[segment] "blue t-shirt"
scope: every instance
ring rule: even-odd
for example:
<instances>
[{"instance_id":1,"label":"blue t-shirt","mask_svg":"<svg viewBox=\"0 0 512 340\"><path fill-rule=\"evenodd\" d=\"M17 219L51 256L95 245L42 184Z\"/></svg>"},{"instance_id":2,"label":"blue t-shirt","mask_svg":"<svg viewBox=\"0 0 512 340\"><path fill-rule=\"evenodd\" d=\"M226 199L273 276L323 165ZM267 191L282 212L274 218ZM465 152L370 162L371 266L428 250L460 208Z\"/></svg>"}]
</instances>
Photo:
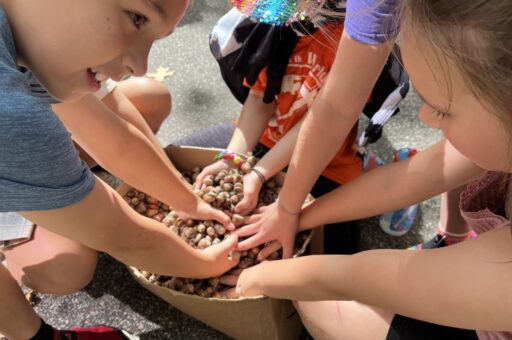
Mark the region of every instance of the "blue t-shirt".
<instances>
[{"instance_id":1,"label":"blue t-shirt","mask_svg":"<svg viewBox=\"0 0 512 340\"><path fill-rule=\"evenodd\" d=\"M347 3L345 23L345 32L353 39L366 44L378 44L383 43L393 38L396 27L397 9L399 5L399 0L348 0Z\"/></svg>"},{"instance_id":2,"label":"blue t-shirt","mask_svg":"<svg viewBox=\"0 0 512 340\"><path fill-rule=\"evenodd\" d=\"M39 86L30 73L16 65L16 52L12 34L5 14L0 5L0 212L39 210L46 210L68 206L81 200L89 194L95 183L94 176L85 164L79 158L69 133L59 119L51 109L50 105L53 101L48 95L42 86Z\"/></svg>"}]
</instances>

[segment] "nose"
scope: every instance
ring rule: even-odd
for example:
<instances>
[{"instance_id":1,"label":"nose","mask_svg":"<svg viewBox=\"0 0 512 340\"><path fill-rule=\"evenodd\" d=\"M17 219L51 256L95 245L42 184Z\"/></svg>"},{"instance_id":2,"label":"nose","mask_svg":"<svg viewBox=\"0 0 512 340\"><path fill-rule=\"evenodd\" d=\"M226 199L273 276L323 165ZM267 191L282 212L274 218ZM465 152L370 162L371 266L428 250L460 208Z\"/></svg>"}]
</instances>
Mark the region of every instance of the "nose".
<instances>
[{"instance_id":1,"label":"nose","mask_svg":"<svg viewBox=\"0 0 512 340\"><path fill-rule=\"evenodd\" d=\"M418 117L421 122L427 125L432 128L437 129L441 128L440 127L440 118L434 113L434 109L433 109L429 106L425 104L423 104L420 108L419 110Z\"/></svg>"},{"instance_id":2,"label":"nose","mask_svg":"<svg viewBox=\"0 0 512 340\"><path fill-rule=\"evenodd\" d=\"M130 75L137 76L143 76L146 74L148 66L148 59L150 48L150 46L145 46L137 49L133 49L128 52L123 56L122 61L123 66Z\"/></svg>"}]
</instances>

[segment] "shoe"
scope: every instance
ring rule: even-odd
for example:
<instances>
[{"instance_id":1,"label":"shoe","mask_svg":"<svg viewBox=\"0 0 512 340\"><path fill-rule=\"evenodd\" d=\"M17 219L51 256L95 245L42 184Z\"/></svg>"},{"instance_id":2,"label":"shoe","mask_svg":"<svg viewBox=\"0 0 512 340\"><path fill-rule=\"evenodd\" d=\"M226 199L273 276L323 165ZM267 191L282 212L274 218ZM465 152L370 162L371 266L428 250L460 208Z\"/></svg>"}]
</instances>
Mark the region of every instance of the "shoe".
<instances>
[{"instance_id":1,"label":"shoe","mask_svg":"<svg viewBox=\"0 0 512 340\"><path fill-rule=\"evenodd\" d=\"M367 172L372 170L383 165L384 163L381 159L376 153L372 151L369 151L364 154L362 162L363 164L363 172Z\"/></svg>"},{"instance_id":2,"label":"shoe","mask_svg":"<svg viewBox=\"0 0 512 340\"><path fill-rule=\"evenodd\" d=\"M446 235L436 234L432 239L424 243L419 244L406 248L409 250L414 250L418 251L422 250L438 248L448 246L446 242Z\"/></svg>"},{"instance_id":3,"label":"shoe","mask_svg":"<svg viewBox=\"0 0 512 340\"><path fill-rule=\"evenodd\" d=\"M70 330L55 330L54 333L53 340L139 340L140 338L123 330L107 326L94 326L96 327L82 328L74 328Z\"/></svg>"},{"instance_id":4,"label":"shoe","mask_svg":"<svg viewBox=\"0 0 512 340\"><path fill-rule=\"evenodd\" d=\"M382 230L388 234L397 237L405 235L412 227L414 220L416 216L419 205L414 205L407 208L405 208L395 211L386 213L380 216L379 220L379 224Z\"/></svg>"},{"instance_id":5,"label":"shoe","mask_svg":"<svg viewBox=\"0 0 512 340\"><path fill-rule=\"evenodd\" d=\"M442 229L438 228L436 234L433 239L424 243L415 245L406 249L413 250L420 250L438 248L455 244L473 238L478 235L472 230L466 234L463 234L458 237L451 236L446 234Z\"/></svg>"},{"instance_id":6,"label":"shoe","mask_svg":"<svg viewBox=\"0 0 512 340\"><path fill-rule=\"evenodd\" d=\"M409 207L386 213L380 216L379 221L380 226L383 231L392 236L404 236L411 228L415 219L419 205L417 204ZM416 148L401 148L394 153L394 162L400 161L413 156L419 152Z\"/></svg>"}]
</instances>

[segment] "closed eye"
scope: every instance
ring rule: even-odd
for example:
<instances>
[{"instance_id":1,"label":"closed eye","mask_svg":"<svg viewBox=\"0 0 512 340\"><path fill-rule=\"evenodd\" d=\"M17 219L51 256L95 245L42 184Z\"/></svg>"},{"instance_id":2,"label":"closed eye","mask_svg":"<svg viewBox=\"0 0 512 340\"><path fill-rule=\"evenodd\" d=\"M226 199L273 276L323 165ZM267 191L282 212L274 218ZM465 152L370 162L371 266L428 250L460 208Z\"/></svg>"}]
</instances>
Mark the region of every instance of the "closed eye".
<instances>
[{"instance_id":1,"label":"closed eye","mask_svg":"<svg viewBox=\"0 0 512 340\"><path fill-rule=\"evenodd\" d=\"M145 25L149 22L148 18L145 16L135 12L131 11L126 11L126 12L136 29L139 30Z\"/></svg>"},{"instance_id":2,"label":"closed eye","mask_svg":"<svg viewBox=\"0 0 512 340\"><path fill-rule=\"evenodd\" d=\"M437 119L441 120L447 116L448 114L449 113L433 108L431 114L435 115Z\"/></svg>"}]
</instances>

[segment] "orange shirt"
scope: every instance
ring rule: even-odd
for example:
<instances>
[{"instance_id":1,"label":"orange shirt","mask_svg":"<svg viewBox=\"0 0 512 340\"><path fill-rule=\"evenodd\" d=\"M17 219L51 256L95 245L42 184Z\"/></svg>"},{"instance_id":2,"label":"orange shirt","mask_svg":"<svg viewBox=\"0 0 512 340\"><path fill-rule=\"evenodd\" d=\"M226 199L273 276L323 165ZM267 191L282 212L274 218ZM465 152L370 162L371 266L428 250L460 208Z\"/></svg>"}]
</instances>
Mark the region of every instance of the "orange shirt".
<instances>
[{"instance_id":1,"label":"orange shirt","mask_svg":"<svg viewBox=\"0 0 512 340\"><path fill-rule=\"evenodd\" d=\"M276 97L277 109L259 141L270 149L305 115L324 82L333 64L336 51L344 26L340 23L327 25L317 30L311 35L300 38L292 54L282 82L281 92ZM362 174L362 164L360 159L356 154L356 150L354 146L357 136L357 123L352 129L336 155L323 172L322 175L338 183L342 184ZM264 92L266 81L266 68L260 74L257 81L251 90L260 92Z\"/></svg>"}]
</instances>

